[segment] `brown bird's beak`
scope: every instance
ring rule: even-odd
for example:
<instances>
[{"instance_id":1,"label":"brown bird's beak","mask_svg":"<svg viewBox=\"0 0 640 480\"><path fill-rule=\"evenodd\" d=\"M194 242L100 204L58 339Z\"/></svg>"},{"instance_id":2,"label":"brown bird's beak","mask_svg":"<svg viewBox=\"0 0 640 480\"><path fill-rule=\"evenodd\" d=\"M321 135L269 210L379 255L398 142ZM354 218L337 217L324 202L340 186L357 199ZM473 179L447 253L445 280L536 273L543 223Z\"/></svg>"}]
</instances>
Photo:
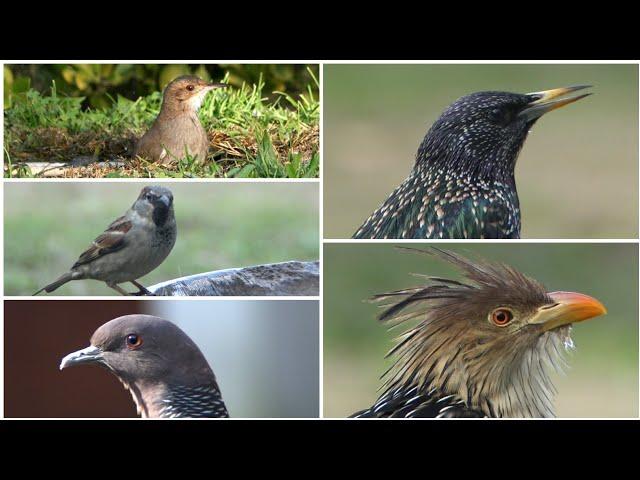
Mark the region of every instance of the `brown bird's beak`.
<instances>
[{"instance_id":1,"label":"brown bird's beak","mask_svg":"<svg viewBox=\"0 0 640 480\"><path fill-rule=\"evenodd\" d=\"M88 347L71 353L63 358L60 364L60 370L75 365L87 363L100 363L104 360L102 349L94 346L90 346Z\"/></svg>"},{"instance_id":2,"label":"brown bird's beak","mask_svg":"<svg viewBox=\"0 0 640 480\"><path fill-rule=\"evenodd\" d=\"M528 121L534 120L546 113L574 102L591 95L591 93L584 94L571 97L564 96L576 91L592 87L589 85L578 85L576 86L558 88L545 91L535 92L525 94L532 99L532 100L525 109L520 112L518 116L523 117Z\"/></svg>"},{"instance_id":3,"label":"brown bird's beak","mask_svg":"<svg viewBox=\"0 0 640 480\"><path fill-rule=\"evenodd\" d=\"M210 83L206 86L210 89L222 88L230 86L229 84L221 83Z\"/></svg>"},{"instance_id":4,"label":"brown bird's beak","mask_svg":"<svg viewBox=\"0 0 640 480\"><path fill-rule=\"evenodd\" d=\"M549 295L555 303L541 307L529 323L534 324L541 325L543 331L548 331L566 325L583 321L607 313L607 311L603 304L594 298L583 294L572 292L551 292Z\"/></svg>"}]
</instances>

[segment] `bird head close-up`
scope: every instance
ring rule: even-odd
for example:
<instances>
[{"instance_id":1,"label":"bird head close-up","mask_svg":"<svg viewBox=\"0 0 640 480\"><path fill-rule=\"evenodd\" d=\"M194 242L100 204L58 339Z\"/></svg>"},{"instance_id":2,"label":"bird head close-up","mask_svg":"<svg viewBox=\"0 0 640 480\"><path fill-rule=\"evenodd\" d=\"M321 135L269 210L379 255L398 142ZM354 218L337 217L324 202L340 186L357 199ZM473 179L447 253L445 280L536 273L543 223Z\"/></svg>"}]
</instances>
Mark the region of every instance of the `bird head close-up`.
<instances>
[{"instance_id":1,"label":"bird head close-up","mask_svg":"<svg viewBox=\"0 0 640 480\"><path fill-rule=\"evenodd\" d=\"M369 217L354 234L354 238L520 238L521 214L515 179L515 166L520 151L532 126L543 114L574 102L588 95L566 96L571 93L588 87L582 85L525 94L487 91L474 93L458 99L443 112L426 134L418 149L414 166L410 174Z\"/></svg>"},{"instance_id":2,"label":"bird head close-up","mask_svg":"<svg viewBox=\"0 0 640 480\"><path fill-rule=\"evenodd\" d=\"M385 375L384 392L373 407L355 416L417 417L421 416L554 417L553 397L556 393L549 373L562 370L565 365L564 353L572 348L571 325L604 314L606 308L596 299L580 293L558 291L549 292L537 281L528 277L508 265L469 260L453 252L433 249L427 252L453 264L465 275L462 281L427 276L427 285L375 296L375 300L392 302L380 317L382 321L397 325L411 319L418 319L420 323L401 334L396 345L388 354L396 359Z\"/></svg>"},{"instance_id":3,"label":"bird head close-up","mask_svg":"<svg viewBox=\"0 0 640 480\"><path fill-rule=\"evenodd\" d=\"M168 188L160 186L146 186L141 191L132 208L135 211L141 216L147 218L152 218L156 226L161 227L165 225L173 216L174 209L173 204L173 194Z\"/></svg>"},{"instance_id":4,"label":"bird head close-up","mask_svg":"<svg viewBox=\"0 0 640 480\"><path fill-rule=\"evenodd\" d=\"M129 389L140 413L146 417L179 416L226 416L226 412L213 371L198 347L181 329L171 322L151 315L126 315L112 320L99 327L92 336L89 347L68 354L61 360L60 369L83 364L95 364L107 368ZM218 412L225 415L213 415Z\"/></svg>"},{"instance_id":5,"label":"bird head close-up","mask_svg":"<svg viewBox=\"0 0 640 480\"><path fill-rule=\"evenodd\" d=\"M417 162L434 163L446 167L447 171L464 171L480 178L496 179L506 175L512 175L517 157L533 124L545 113L577 101L589 95L566 96L589 86L580 85L524 94L487 91L474 93L459 98L444 111L425 136L417 156Z\"/></svg>"},{"instance_id":6,"label":"bird head close-up","mask_svg":"<svg viewBox=\"0 0 640 480\"><path fill-rule=\"evenodd\" d=\"M217 88L227 87L229 85L222 83L209 83L196 76L190 75L185 75L176 78L167 85L164 92L162 109L175 112L190 111L197 111L200 107L207 93Z\"/></svg>"}]
</instances>

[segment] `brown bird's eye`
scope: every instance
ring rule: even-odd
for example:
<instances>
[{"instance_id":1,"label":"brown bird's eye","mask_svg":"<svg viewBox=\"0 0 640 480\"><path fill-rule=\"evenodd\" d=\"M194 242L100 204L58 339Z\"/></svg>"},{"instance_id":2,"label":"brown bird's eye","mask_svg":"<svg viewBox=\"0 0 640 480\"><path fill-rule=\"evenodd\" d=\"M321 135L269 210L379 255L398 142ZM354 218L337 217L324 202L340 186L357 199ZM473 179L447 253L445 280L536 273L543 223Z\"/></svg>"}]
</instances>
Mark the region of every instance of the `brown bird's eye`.
<instances>
[{"instance_id":1,"label":"brown bird's eye","mask_svg":"<svg viewBox=\"0 0 640 480\"><path fill-rule=\"evenodd\" d=\"M140 336L136 334L129 334L126 338L126 344L129 349L135 349L137 348L142 344L142 340Z\"/></svg>"},{"instance_id":2,"label":"brown bird's eye","mask_svg":"<svg viewBox=\"0 0 640 480\"><path fill-rule=\"evenodd\" d=\"M509 309L500 308L502 309L497 309L492 312L491 316L491 320L495 325L500 326L505 326L510 323L513 318L513 314Z\"/></svg>"},{"instance_id":3,"label":"brown bird's eye","mask_svg":"<svg viewBox=\"0 0 640 480\"><path fill-rule=\"evenodd\" d=\"M188 91L193 91L194 89L194 85L190 84L188 85L186 86L188 87L186 87Z\"/></svg>"}]
</instances>

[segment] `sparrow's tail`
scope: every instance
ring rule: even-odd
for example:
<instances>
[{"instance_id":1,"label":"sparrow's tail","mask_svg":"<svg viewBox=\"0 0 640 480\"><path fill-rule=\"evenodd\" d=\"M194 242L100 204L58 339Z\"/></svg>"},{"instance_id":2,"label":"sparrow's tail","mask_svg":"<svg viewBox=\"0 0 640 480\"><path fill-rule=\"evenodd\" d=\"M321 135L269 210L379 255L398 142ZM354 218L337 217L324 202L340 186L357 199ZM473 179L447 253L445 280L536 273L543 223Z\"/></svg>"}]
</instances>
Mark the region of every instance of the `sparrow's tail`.
<instances>
[{"instance_id":1,"label":"sparrow's tail","mask_svg":"<svg viewBox=\"0 0 640 480\"><path fill-rule=\"evenodd\" d=\"M49 293L55 290L64 284L74 279L72 272L67 272L50 284L44 287L33 294L34 296L37 295L43 291Z\"/></svg>"}]
</instances>

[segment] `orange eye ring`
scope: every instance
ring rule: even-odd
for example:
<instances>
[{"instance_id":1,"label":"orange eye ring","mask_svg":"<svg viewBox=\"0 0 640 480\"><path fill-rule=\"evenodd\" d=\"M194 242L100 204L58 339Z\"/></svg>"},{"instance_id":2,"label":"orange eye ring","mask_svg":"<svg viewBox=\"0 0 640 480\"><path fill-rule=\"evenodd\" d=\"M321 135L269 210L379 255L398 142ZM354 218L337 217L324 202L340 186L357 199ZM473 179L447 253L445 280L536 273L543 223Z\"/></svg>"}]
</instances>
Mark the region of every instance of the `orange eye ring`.
<instances>
[{"instance_id":1,"label":"orange eye ring","mask_svg":"<svg viewBox=\"0 0 640 480\"><path fill-rule=\"evenodd\" d=\"M511 310L504 308L498 308L491 313L490 318L493 324L500 327L503 327L507 325L511 322L513 318L513 314Z\"/></svg>"},{"instance_id":2,"label":"orange eye ring","mask_svg":"<svg viewBox=\"0 0 640 480\"><path fill-rule=\"evenodd\" d=\"M126 337L125 341L127 348L131 349L132 350L139 348L142 344L143 343L142 339L139 335L135 334L130 334Z\"/></svg>"}]
</instances>

